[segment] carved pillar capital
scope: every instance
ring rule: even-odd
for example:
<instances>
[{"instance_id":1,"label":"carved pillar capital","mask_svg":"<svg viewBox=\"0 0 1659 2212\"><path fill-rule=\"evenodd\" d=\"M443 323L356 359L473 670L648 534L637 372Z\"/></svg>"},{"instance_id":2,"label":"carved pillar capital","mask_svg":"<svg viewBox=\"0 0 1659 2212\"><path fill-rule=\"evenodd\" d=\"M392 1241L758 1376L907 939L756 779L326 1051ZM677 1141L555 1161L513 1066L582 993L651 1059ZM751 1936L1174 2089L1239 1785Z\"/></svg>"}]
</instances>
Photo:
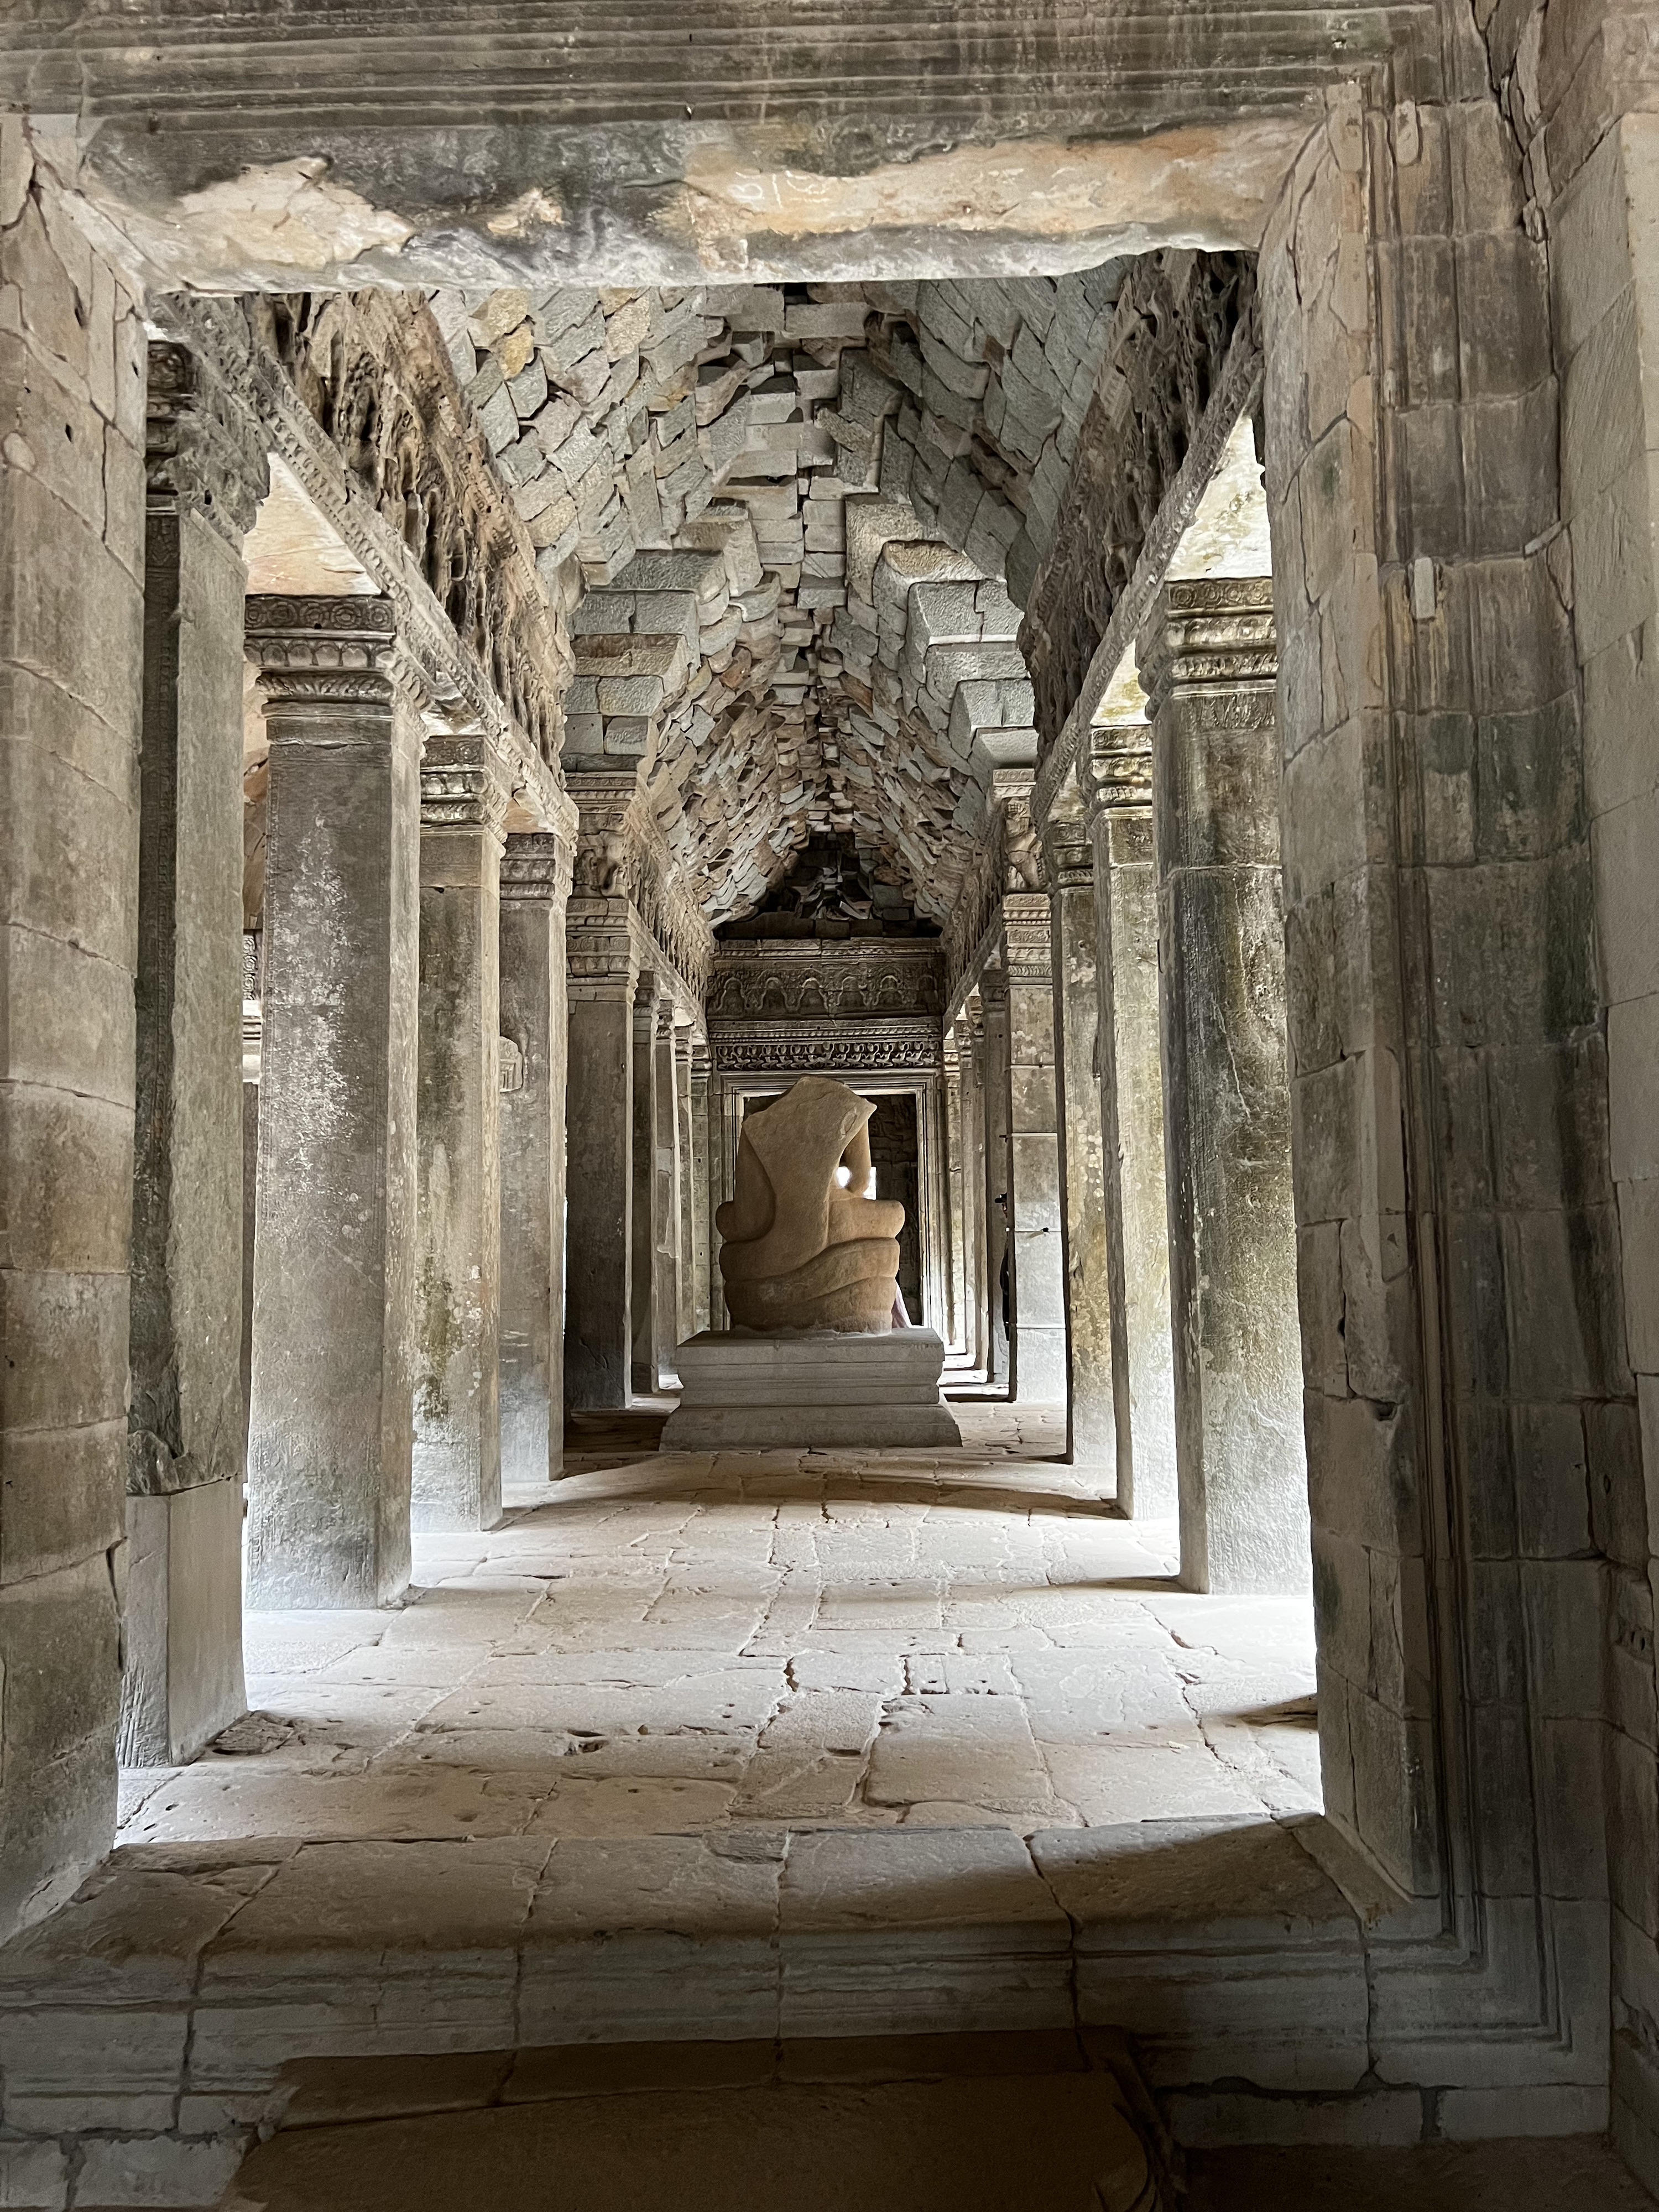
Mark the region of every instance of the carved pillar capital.
<instances>
[{"instance_id":1,"label":"carved pillar capital","mask_svg":"<svg viewBox=\"0 0 1659 2212\"><path fill-rule=\"evenodd\" d=\"M478 829L503 841L505 818L512 796L510 769L491 738L480 731L428 736L424 747L420 770L422 829L431 830Z\"/></svg>"},{"instance_id":2,"label":"carved pillar capital","mask_svg":"<svg viewBox=\"0 0 1659 2212\"><path fill-rule=\"evenodd\" d=\"M260 670L259 690L267 707L309 706L322 709L378 708L391 712L398 654L396 617L391 600L376 595L249 595L245 605L246 653Z\"/></svg>"},{"instance_id":3,"label":"carved pillar capital","mask_svg":"<svg viewBox=\"0 0 1659 2212\"><path fill-rule=\"evenodd\" d=\"M1049 897L1046 892L1006 894L1003 902L1006 975L1007 984L1052 986Z\"/></svg>"},{"instance_id":4,"label":"carved pillar capital","mask_svg":"<svg viewBox=\"0 0 1659 2212\"><path fill-rule=\"evenodd\" d=\"M1152 800L1152 732L1149 722L1104 723L1089 732L1090 745L1087 759L1079 762L1079 776L1091 819L1098 812L1151 808Z\"/></svg>"},{"instance_id":5,"label":"carved pillar capital","mask_svg":"<svg viewBox=\"0 0 1659 2212\"><path fill-rule=\"evenodd\" d=\"M1086 818L1079 815L1050 819L1043 833L1042 846L1045 868L1051 893L1092 889L1094 878L1093 849Z\"/></svg>"},{"instance_id":6,"label":"carved pillar capital","mask_svg":"<svg viewBox=\"0 0 1659 2212\"><path fill-rule=\"evenodd\" d=\"M510 834L507 836L501 867L500 894L502 900L562 904L568 901L571 888L573 854L568 841L554 831Z\"/></svg>"},{"instance_id":7,"label":"carved pillar capital","mask_svg":"<svg viewBox=\"0 0 1659 2212\"><path fill-rule=\"evenodd\" d=\"M1248 715L1250 726L1260 726L1273 718L1278 663L1271 578L1216 578L1172 581L1162 591L1136 644L1138 668L1152 723L1172 696L1231 694L1239 703L1230 709L1230 720Z\"/></svg>"},{"instance_id":8,"label":"carved pillar capital","mask_svg":"<svg viewBox=\"0 0 1659 2212\"><path fill-rule=\"evenodd\" d=\"M145 464L148 510L153 514L198 512L238 551L270 484L266 443L259 425L221 374L181 342L154 341L148 347Z\"/></svg>"}]
</instances>

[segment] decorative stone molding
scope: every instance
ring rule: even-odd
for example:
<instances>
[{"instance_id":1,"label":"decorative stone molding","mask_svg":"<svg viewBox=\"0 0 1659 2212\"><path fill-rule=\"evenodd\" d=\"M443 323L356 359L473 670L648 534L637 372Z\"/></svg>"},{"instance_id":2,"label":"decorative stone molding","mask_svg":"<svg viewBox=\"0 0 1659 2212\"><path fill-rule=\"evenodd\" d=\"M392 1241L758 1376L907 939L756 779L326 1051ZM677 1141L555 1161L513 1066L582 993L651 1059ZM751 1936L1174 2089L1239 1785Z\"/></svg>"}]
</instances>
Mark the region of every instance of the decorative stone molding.
<instances>
[{"instance_id":1,"label":"decorative stone molding","mask_svg":"<svg viewBox=\"0 0 1659 2212\"><path fill-rule=\"evenodd\" d=\"M576 804L579 817L574 867L574 892L582 899L626 900L635 911L646 935L681 981L686 999L700 1006L706 991L714 949L713 935L688 882L675 865L641 786L639 771L632 767L574 774L568 779L569 795Z\"/></svg>"},{"instance_id":2,"label":"decorative stone molding","mask_svg":"<svg viewBox=\"0 0 1659 2212\"><path fill-rule=\"evenodd\" d=\"M422 829L480 828L501 838L511 798L509 771L496 748L480 732L428 736L421 764L421 817Z\"/></svg>"},{"instance_id":3,"label":"decorative stone molding","mask_svg":"<svg viewBox=\"0 0 1659 2212\"><path fill-rule=\"evenodd\" d=\"M769 1074L847 1072L874 1074L894 1072L932 1073L940 1066L942 1043L939 1023L936 1021L871 1021L851 1028L790 1022L753 1024L733 1035L712 1027L709 1042L714 1066L720 1073Z\"/></svg>"},{"instance_id":4,"label":"decorative stone molding","mask_svg":"<svg viewBox=\"0 0 1659 2212\"><path fill-rule=\"evenodd\" d=\"M502 900L562 903L568 901L570 893L574 856L570 842L553 831L510 833L507 837L500 867L500 896Z\"/></svg>"},{"instance_id":5,"label":"decorative stone molding","mask_svg":"<svg viewBox=\"0 0 1659 2212\"><path fill-rule=\"evenodd\" d=\"M1053 986L1050 935L1050 902L1047 893L1009 893L1003 901L1004 929L1006 949L1004 972L1008 984Z\"/></svg>"},{"instance_id":6,"label":"decorative stone molding","mask_svg":"<svg viewBox=\"0 0 1659 2212\"><path fill-rule=\"evenodd\" d=\"M1032 799L1033 815L1039 823L1046 819L1062 784L1087 748L1093 720L1150 610L1239 419L1256 404L1262 390L1263 361L1255 301L1236 328L1214 390L1181 464L1162 495L1135 559L1133 573L1114 599L1086 671L1079 671L1057 732L1045 729ZM1058 694L1052 708L1062 709Z\"/></svg>"},{"instance_id":7,"label":"decorative stone molding","mask_svg":"<svg viewBox=\"0 0 1659 2212\"><path fill-rule=\"evenodd\" d=\"M237 550L270 485L264 441L255 417L224 379L185 344L164 340L148 346L145 467L149 514L198 512Z\"/></svg>"},{"instance_id":8,"label":"decorative stone molding","mask_svg":"<svg viewBox=\"0 0 1659 2212\"><path fill-rule=\"evenodd\" d=\"M1084 803L1091 816L1099 810L1147 810L1152 805L1152 735L1149 725L1143 722L1095 726L1090 732L1090 749L1086 758L1079 762L1079 776Z\"/></svg>"},{"instance_id":9,"label":"decorative stone molding","mask_svg":"<svg viewBox=\"0 0 1659 2212\"><path fill-rule=\"evenodd\" d=\"M1261 727L1273 720L1278 662L1271 579L1263 578L1220 578L1171 581L1137 643L1139 677L1147 696L1149 721L1155 723L1158 710L1174 690L1197 695L1188 709L1217 727Z\"/></svg>"},{"instance_id":10,"label":"decorative stone molding","mask_svg":"<svg viewBox=\"0 0 1659 2212\"><path fill-rule=\"evenodd\" d=\"M392 606L413 678L431 700L454 702L493 736L512 763L514 793L535 819L556 827L564 813L557 767L562 696L570 667L568 647L540 588L526 532L491 468L425 302L393 292L223 299L173 294L155 302L155 317L246 414Z\"/></svg>"},{"instance_id":11,"label":"decorative stone molding","mask_svg":"<svg viewBox=\"0 0 1659 2212\"><path fill-rule=\"evenodd\" d=\"M245 649L260 671L259 690L267 706L283 703L360 704L391 708L400 648L394 608L385 598L345 594L324 596L252 595L246 600Z\"/></svg>"},{"instance_id":12,"label":"decorative stone molding","mask_svg":"<svg viewBox=\"0 0 1659 2212\"><path fill-rule=\"evenodd\" d=\"M1086 820L1078 815L1050 821L1043 835L1044 864L1052 892L1093 888L1093 851Z\"/></svg>"},{"instance_id":13,"label":"decorative stone molding","mask_svg":"<svg viewBox=\"0 0 1659 2212\"><path fill-rule=\"evenodd\" d=\"M892 1012L939 1014L943 999L940 955L937 942L782 940L760 939L719 945L708 988L708 1011L712 1024L778 1014L839 1017L854 1019Z\"/></svg>"},{"instance_id":14,"label":"decorative stone molding","mask_svg":"<svg viewBox=\"0 0 1659 2212\"><path fill-rule=\"evenodd\" d=\"M1029 596L1021 635L1030 669L1039 737L1051 745L1066 722L1117 604L1129 589L1150 542L1165 570L1181 532L1170 531L1185 492L1184 465L1192 448L1207 433L1218 453L1240 410L1227 375L1236 343L1261 367L1254 264L1249 256L1171 249L1140 257L1127 274L1079 445L1079 459L1050 549Z\"/></svg>"}]
</instances>

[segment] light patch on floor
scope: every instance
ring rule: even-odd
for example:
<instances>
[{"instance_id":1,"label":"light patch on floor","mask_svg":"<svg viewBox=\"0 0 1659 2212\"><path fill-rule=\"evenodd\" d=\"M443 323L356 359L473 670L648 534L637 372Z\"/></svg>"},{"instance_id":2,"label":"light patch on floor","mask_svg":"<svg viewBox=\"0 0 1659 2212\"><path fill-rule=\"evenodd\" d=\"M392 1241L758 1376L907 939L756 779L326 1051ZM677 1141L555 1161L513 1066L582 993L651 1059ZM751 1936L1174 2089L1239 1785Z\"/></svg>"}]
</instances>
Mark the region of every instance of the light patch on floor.
<instances>
[{"instance_id":1,"label":"light patch on floor","mask_svg":"<svg viewBox=\"0 0 1659 2212\"><path fill-rule=\"evenodd\" d=\"M1056 1461L1057 1419L1024 1408L964 1404L961 1450L649 1455L608 1466L600 1449L539 1504L516 1504L490 1534L416 1538L415 1590L399 1611L251 1615L246 1627L250 1706L294 1724L254 1756L210 1753L190 1767L127 1777L123 1843L246 1838L635 1837L722 1828L990 1825L1018 1831L1177 1818L1294 1814L1320 1808L1310 1607L1303 1600L1200 1597L1177 1589L1173 1524L1123 1522L1091 1494L1091 1477Z\"/></svg>"}]
</instances>

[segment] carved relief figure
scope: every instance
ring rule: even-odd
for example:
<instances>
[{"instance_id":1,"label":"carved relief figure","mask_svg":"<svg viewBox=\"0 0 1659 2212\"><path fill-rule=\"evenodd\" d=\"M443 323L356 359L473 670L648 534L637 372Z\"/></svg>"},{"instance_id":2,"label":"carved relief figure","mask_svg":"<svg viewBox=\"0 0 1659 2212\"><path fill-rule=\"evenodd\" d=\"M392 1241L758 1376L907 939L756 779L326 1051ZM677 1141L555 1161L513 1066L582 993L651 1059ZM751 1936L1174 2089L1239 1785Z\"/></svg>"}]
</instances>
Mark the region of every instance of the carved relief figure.
<instances>
[{"instance_id":1,"label":"carved relief figure","mask_svg":"<svg viewBox=\"0 0 1659 2212\"><path fill-rule=\"evenodd\" d=\"M872 1171L867 1127L874 1107L842 1084L808 1075L764 1111L745 1120L738 1148L734 1197L715 1212L727 1306L737 1326L769 1333L791 1328L878 1333L890 1328L895 1305L902 1206L866 1197Z\"/></svg>"}]
</instances>

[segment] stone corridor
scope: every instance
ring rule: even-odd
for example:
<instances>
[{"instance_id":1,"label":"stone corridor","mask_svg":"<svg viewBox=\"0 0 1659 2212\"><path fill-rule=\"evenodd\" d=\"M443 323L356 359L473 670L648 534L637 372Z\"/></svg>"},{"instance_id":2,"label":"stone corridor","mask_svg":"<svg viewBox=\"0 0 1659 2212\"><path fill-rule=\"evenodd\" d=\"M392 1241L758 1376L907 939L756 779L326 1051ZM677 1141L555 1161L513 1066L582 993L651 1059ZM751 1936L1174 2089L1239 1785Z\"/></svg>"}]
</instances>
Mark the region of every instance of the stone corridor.
<instances>
[{"instance_id":1,"label":"stone corridor","mask_svg":"<svg viewBox=\"0 0 1659 2212\"><path fill-rule=\"evenodd\" d=\"M666 1454L567 1475L545 1504L513 1503L502 1526L485 1534L416 1536L414 1585L400 1612L255 1613L246 1625L250 1718L191 1767L131 1770L124 1779L123 1844L258 1838L629 1837L781 1824L791 1826L1000 1826L1017 1832L1179 1819L1257 1820L1319 1810L1310 1607L1304 1599L1200 1596L1178 1589L1173 1524L1127 1522L1090 1495L1089 1477L1058 1459L1064 1417L1024 1408L960 1405L961 1451Z\"/></svg>"}]
</instances>

